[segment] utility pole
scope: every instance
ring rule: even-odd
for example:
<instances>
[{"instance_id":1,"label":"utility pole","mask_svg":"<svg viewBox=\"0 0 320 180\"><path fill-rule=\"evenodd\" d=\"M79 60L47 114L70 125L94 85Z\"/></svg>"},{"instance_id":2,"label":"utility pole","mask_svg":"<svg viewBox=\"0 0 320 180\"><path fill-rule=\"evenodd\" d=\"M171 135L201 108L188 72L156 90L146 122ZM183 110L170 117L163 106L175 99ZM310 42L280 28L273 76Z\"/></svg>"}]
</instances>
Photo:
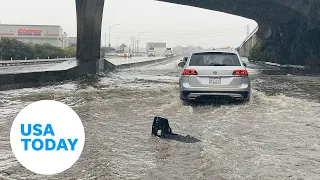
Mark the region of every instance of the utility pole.
<instances>
[{"instance_id":1,"label":"utility pole","mask_svg":"<svg viewBox=\"0 0 320 180\"><path fill-rule=\"evenodd\" d=\"M111 47L110 38L111 34L110 36L111 32L110 34L111 25L109 28L109 45L108 43L109 51Z\"/></svg>"},{"instance_id":2,"label":"utility pole","mask_svg":"<svg viewBox=\"0 0 320 180\"><path fill-rule=\"evenodd\" d=\"M139 40L136 41L137 51L135 52L139 53Z\"/></svg>"},{"instance_id":3,"label":"utility pole","mask_svg":"<svg viewBox=\"0 0 320 180\"><path fill-rule=\"evenodd\" d=\"M143 32L138 34L137 47L137 53L139 53L139 49L140 37L141 33L142 34L146 32Z\"/></svg>"},{"instance_id":4,"label":"utility pole","mask_svg":"<svg viewBox=\"0 0 320 180\"><path fill-rule=\"evenodd\" d=\"M119 43L118 45L119 39L119 37L117 37L117 46L116 50L120 49L119 48Z\"/></svg>"},{"instance_id":5,"label":"utility pole","mask_svg":"<svg viewBox=\"0 0 320 180\"><path fill-rule=\"evenodd\" d=\"M135 51L135 37L133 37L133 54Z\"/></svg>"},{"instance_id":6,"label":"utility pole","mask_svg":"<svg viewBox=\"0 0 320 180\"><path fill-rule=\"evenodd\" d=\"M131 37L131 49L130 47L132 53L133 51L133 37Z\"/></svg>"},{"instance_id":7,"label":"utility pole","mask_svg":"<svg viewBox=\"0 0 320 180\"><path fill-rule=\"evenodd\" d=\"M132 52L133 41L133 37L129 38L131 39L130 48L130 52Z\"/></svg>"},{"instance_id":8,"label":"utility pole","mask_svg":"<svg viewBox=\"0 0 320 180\"><path fill-rule=\"evenodd\" d=\"M136 42L137 49L137 53L139 53L139 38Z\"/></svg>"}]
</instances>

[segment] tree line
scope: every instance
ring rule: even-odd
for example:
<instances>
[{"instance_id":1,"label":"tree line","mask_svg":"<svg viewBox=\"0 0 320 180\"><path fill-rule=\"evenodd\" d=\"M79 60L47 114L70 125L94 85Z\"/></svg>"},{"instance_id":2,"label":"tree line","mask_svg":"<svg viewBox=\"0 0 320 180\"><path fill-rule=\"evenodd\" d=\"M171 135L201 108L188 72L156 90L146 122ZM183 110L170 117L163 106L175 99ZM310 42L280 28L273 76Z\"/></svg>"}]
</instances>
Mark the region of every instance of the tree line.
<instances>
[{"instance_id":1,"label":"tree line","mask_svg":"<svg viewBox=\"0 0 320 180\"><path fill-rule=\"evenodd\" d=\"M40 44L26 43L10 38L1 38L0 45L0 60L9 60L12 58L13 60L36 59L47 59L48 57L51 59L59 58L63 58L67 57L68 58L75 57L76 55L76 48L77 47L73 46L62 48L53 46L49 44Z\"/></svg>"}]
</instances>

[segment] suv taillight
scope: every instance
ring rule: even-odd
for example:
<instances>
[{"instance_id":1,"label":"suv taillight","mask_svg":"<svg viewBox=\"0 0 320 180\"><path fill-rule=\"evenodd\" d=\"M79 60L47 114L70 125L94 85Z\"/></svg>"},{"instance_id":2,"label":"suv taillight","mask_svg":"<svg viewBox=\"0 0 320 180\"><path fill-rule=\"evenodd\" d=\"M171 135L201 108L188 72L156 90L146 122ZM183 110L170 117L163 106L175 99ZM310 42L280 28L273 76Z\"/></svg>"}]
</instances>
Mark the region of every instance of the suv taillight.
<instances>
[{"instance_id":1,"label":"suv taillight","mask_svg":"<svg viewBox=\"0 0 320 180\"><path fill-rule=\"evenodd\" d=\"M182 75L185 76L194 75L198 75L197 71L194 69L184 69Z\"/></svg>"},{"instance_id":2,"label":"suv taillight","mask_svg":"<svg viewBox=\"0 0 320 180\"><path fill-rule=\"evenodd\" d=\"M248 76L248 74L247 70L234 70L233 75L239 75L243 77Z\"/></svg>"}]
</instances>

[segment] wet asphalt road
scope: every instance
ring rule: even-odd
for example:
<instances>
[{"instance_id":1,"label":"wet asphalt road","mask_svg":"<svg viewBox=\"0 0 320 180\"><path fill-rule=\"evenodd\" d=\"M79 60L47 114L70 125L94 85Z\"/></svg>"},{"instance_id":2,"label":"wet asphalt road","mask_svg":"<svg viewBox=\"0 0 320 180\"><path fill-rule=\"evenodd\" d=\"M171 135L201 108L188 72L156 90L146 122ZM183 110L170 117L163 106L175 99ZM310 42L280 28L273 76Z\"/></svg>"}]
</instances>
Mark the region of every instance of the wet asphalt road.
<instances>
[{"instance_id":1,"label":"wet asphalt road","mask_svg":"<svg viewBox=\"0 0 320 180\"><path fill-rule=\"evenodd\" d=\"M320 95L319 91L320 83L320 78L315 76L281 75L278 69L249 64L249 72L253 87L253 96L251 102L244 104L231 104L213 105L207 104L191 106L184 105L180 102L178 92L178 78L180 70L177 65L180 60L175 60L159 64L123 70L109 74L98 82L86 81L33 89L25 89L5 91L0 92L0 179L180 179L237 179L241 180L256 179L320 179ZM9 140L9 134L12 121L20 110L30 103L42 99L54 99L68 104L78 113L82 120L86 131L86 142L84 150L78 162L68 170L58 175L47 177L33 174L22 167L16 160L11 151ZM153 116L160 116L168 118L173 131L181 136L181 139L163 140L150 136ZM200 141L196 142L188 140L187 135Z\"/></svg>"}]
</instances>

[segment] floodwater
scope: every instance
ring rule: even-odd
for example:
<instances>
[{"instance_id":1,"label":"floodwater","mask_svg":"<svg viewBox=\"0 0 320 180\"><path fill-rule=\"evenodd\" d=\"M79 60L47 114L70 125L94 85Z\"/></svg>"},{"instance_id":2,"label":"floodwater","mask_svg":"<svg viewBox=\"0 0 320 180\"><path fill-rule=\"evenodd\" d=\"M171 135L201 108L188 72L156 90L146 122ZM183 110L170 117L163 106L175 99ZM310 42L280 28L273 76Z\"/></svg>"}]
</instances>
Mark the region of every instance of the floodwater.
<instances>
[{"instance_id":1,"label":"floodwater","mask_svg":"<svg viewBox=\"0 0 320 180\"><path fill-rule=\"evenodd\" d=\"M159 64L124 70L108 74L97 82L75 82L47 87L4 91L0 92L0 179L151 179L211 179L215 180L284 179L320 179L320 78L316 76L305 76L282 73L278 69L249 64L249 73L252 81L253 91L252 101L244 104L196 105L184 105L180 102L178 93L179 59ZM54 99L70 105L82 119L86 133L86 142L82 155L75 165L63 173L50 177L40 176L28 171L17 162L11 151L9 137L11 124L16 115L25 106L40 99ZM151 126L154 115L168 118L173 132L177 133L183 138L166 140L151 136ZM187 135L199 141L188 141Z\"/></svg>"}]
</instances>

